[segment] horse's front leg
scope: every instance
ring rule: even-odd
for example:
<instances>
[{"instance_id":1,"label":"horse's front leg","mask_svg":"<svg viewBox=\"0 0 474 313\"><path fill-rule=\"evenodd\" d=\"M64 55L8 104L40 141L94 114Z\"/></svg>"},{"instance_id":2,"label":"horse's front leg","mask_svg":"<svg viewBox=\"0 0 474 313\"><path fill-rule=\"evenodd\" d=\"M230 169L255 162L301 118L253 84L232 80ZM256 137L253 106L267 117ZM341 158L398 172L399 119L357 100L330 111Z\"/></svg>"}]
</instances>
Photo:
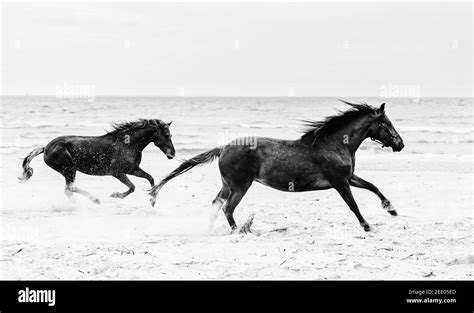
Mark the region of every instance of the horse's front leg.
<instances>
[{"instance_id":1,"label":"horse's front leg","mask_svg":"<svg viewBox=\"0 0 474 313\"><path fill-rule=\"evenodd\" d=\"M152 176L140 168L136 168L138 169L131 173L130 174L135 176L138 177L144 178L148 180L152 188L154 185L154 180ZM150 203L154 206L156 199L153 197L150 198Z\"/></svg>"},{"instance_id":2,"label":"horse's front leg","mask_svg":"<svg viewBox=\"0 0 474 313\"><path fill-rule=\"evenodd\" d=\"M355 201L353 197L352 193L350 189L349 181L344 179L344 180L332 183L333 188L335 188L339 193L351 210L356 216L359 221L360 225L363 227L365 231L369 231L373 230L366 220L364 218L360 212L356 202Z\"/></svg>"},{"instance_id":3,"label":"horse's front leg","mask_svg":"<svg viewBox=\"0 0 474 313\"><path fill-rule=\"evenodd\" d=\"M123 193L115 192L110 195L110 197L113 197L122 199L129 195L130 193L134 192L135 188L135 187L133 184L126 175L126 174L121 173L121 174L112 175L126 185L128 188L129 186L129 190Z\"/></svg>"},{"instance_id":4,"label":"horse's front leg","mask_svg":"<svg viewBox=\"0 0 474 313\"><path fill-rule=\"evenodd\" d=\"M154 180L152 176L140 168L138 168L138 169L131 173L130 174L134 176L144 178L148 180L152 188L154 185Z\"/></svg>"},{"instance_id":5,"label":"horse's front leg","mask_svg":"<svg viewBox=\"0 0 474 313\"><path fill-rule=\"evenodd\" d=\"M374 193L379 197L382 202L382 207L388 211L391 215L396 216L397 216L397 212L396 211L389 200L382 194L376 186L369 182L353 174L349 182L351 186L355 186L354 187L366 189Z\"/></svg>"}]
</instances>

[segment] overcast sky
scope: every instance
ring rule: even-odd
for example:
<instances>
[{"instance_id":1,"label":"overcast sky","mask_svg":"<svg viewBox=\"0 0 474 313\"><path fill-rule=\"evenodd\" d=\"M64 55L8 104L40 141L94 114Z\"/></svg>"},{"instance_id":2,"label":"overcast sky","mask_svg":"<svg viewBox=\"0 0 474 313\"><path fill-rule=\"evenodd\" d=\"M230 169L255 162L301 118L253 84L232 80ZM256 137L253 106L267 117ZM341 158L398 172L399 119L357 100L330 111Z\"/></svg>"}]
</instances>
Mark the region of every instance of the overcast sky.
<instances>
[{"instance_id":1,"label":"overcast sky","mask_svg":"<svg viewBox=\"0 0 474 313\"><path fill-rule=\"evenodd\" d=\"M418 86L421 96L472 96L472 6L470 2L445 1L441 2L335 2L293 3L287 2L177 3L163 2L159 3L130 1L113 3L4 3L2 11L2 95L55 95L58 86L93 86L97 95L259 96L379 96L383 87L389 85Z\"/></svg>"}]
</instances>

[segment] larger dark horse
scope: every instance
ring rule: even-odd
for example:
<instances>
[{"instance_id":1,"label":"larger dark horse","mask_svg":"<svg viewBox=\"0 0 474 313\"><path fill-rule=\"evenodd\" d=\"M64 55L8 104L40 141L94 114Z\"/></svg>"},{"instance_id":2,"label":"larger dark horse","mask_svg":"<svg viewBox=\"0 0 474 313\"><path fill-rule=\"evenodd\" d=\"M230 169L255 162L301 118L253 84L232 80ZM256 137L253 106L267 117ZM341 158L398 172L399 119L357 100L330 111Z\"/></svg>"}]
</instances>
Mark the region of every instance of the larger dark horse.
<instances>
[{"instance_id":1,"label":"larger dark horse","mask_svg":"<svg viewBox=\"0 0 474 313\"><path fill-rule=\"evenodd\" d=\"M171 135L169 129L170 124L157 119L141 119L137 121L117 124L113 124L113 130L102 136L62 136L54 139L44 147L35 149L26 156L23 161L23 175L19 178L22 183L33 175L33 169L28 165L34 157L44 152L44 160L46 164L64 176L66 182L65 193L70 198L74 192L85 196L95 203L100 203L98 198L85 191L78 188L74 185L76 171L91 175L103 176L108 175L114 176L128 187L128 191L122 193L114 192L110 197L123 198L135 191L135 187L126 174L147 179L153 187L154 178L139 167L142 156L142 150L151 142L161 149L168 159L172 159L175 155L175 150L171 140Z\"/></svg>"},{"instance_id":2,"label":"larger dark horse","mask_svg":"<svg viewBox=\"0 0 474 313\"><path fill-rule=\"evenodd\" d=\"M252 146L240 144L249 140L237 139L222 147L218 147L187 160L151 189L150 193L154 199L160 189L170 180L196 166L218 158L223 187L213 201L216 209L212 213L210 229L212 228L217 213L222 207L231 229L237 229L232 213L254 181L282 191L297 192L328 189L333 188L337 190L359 221L365 231L370 231L371 227L361 214L352 194L350 186L367 189L376 194L382 200L382 205L391 215L398 215L389 200L381 193L377 187L354 174L355 164L355 152L366 138L371 138L385 146L392 147L393 151L401 151L404 146L402 139L385 113L383 103L379 109L365 104L355 104L344 102L352 107L348 110L320 121L305 121L309 128L301 138L296 140L281 140L269 138L254 138Z\"/></svg>"}]
</instances>

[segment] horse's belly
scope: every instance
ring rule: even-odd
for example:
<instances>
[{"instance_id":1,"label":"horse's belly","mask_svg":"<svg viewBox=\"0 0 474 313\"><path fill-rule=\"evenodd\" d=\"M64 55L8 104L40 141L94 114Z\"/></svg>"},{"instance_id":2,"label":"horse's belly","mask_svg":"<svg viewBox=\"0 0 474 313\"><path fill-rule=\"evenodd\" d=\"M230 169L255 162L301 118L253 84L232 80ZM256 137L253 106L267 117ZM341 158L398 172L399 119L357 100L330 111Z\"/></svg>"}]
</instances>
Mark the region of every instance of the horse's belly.
<instances>
[{"instance_id":1,"label":"horse's belly","mask_svg":"<svg viewBox=\"0 0 474 313\"><path fill-rule=\"evenodd\" d=\"M97 154L95 155L91 155L87 157L81 157L80 159L76 159L75 165L78 171L86 174L93 175L112 175L118 173L129 173L133 171L136 165L132 162L129 162L127 158L123 160L115 157L104 154Z\"/></svg>"},{"instance_id":2,"label":"horse's belly","mask_svg":"<svg viewBox=\"0 0 474 313\"><path fill-rule=\"evenodd\" d=\"M306 191L317 190L321 190L328 189L332 188L332 185L326 179L322 178L314 181L308 185Z\"/></svg>"},{"instance_id":3,"label":"horse's belly","mask_svg":"<svg viewBox=\"0 0 474 313\"><path fill-rule=\"evenodd\" d=\"M281 191L292 192L302 192L307 191L322 190L332 188L331 184L323 177L312 177L307 179L303 179L296 177L291 178L279 179L272 178L270 179L262 178L257 178L256 181L262 184L267 186Z\"/></svg>"},{"instance_id":4,"label":"horse's belly","mask_svg":"<svg viewBox=\"0 0 474 313\"><path fill-rule=\"evenodd\" d=\"M105 158L101 157L98 155L92 155L89 157L84 157L76 158L74 164L77 170L85 174L94 175L107 175L111 174L110 167L110 161Z\"/></svg>"},{"instance_id":5,"label":"horse's belly","mask_svg":"<svg viewBox=\"0 0 474 313\"><path fill-rule=\"evenodd\" d=\"M266 186L282 191L290 191L292 183L290 182L286 183L273 181L264 179L258 179L254 180Z\"/></svg>"}]
</instances>

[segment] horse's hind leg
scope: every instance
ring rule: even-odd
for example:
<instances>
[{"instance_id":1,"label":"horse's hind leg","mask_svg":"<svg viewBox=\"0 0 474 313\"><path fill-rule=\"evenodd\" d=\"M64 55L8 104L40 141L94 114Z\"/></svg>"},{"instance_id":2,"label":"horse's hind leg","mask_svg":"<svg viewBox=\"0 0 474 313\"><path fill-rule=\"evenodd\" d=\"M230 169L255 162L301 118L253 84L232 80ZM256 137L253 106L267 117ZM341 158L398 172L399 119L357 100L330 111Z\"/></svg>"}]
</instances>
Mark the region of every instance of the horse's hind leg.
<instances>
[{"instance_id":1,"label":"horse's hind leg","mask_svg":"<svg viewBox=\"0 0 474 313\"><path fill-rule=\"evenodd\" d=\"M100 200L95 196L84 190L77 188L74 183L76 172L75 170L71 169L66 169L61 172L61 173L65 178L66 181L65 192L66 195L70 200L72 196L72 193L78 193L88 198L93 202L97 204L100 204Z\"/></svg>"},{"instance_id":2,"label":"horse's hind leg","mask_svg":"<svg viewBox=\"0 0 474 313\"><path fill-rule=\"evenodd\" d=\"M224 207L223 208L224 213L230 226L232 230L236 230L237 226L233 217L233 213L237 205L238 205L250 186L250 183L248 186L236 188L231 188L230 196L229 197Z\"/></svg>"},{"instance_id":3,"label":"horse's hind leg","mask_svg":"<svg viewBox=\"0 0 474 313\"><path fill-rule=\"evenodd\" d=\"M123 193L115 192L110 195L110 197L113 197L122 199L129 195L130 193L134 192L135 188L135 187L133 184L126 175L126 174L121 173L123 174L118 174L114 175L112 175L123 183L128 187L129 187L129 190Z\"/></svg>"},{"instance_id":4,"label":"horse's hind leg","mask_svg":"<svg viewBox=\"0 0 474 313\"><path fill-rule=\"evenodd\" d=\"M96 204L100 204L100 202L99 198L84 190L77 188L73 183L72 190L72 191L80 194L86 197L94 203Z\"/></svg>"},{"instance_id":5,"label":"horse's hind leg","mask_svg":"<svg viewBox=\"0 0 474 313\"><path fill-rule=\"evenodd\" d=\"M65 193L68 198L71 199L73 193L78 193L87 197L95 203L99 204L100 202L98 198L85 191L80 189L76 187L74 183L76 175L76 170L71 156L67 148L63 145L54 145L53 147L45 148L44 156L44 160L47 165L61 174L65 177L66 184L65 189Z\"/></svg>"},{"instance_id":6,"label":"horse's hind leg","mask_svg":"<svg viewBox=\"0 0 474 313\"><path fill-rule=\"evenodd\" d=\"M64 191L67 198L71 200L73 199L73 192L71 189L74 183L76 172L73 170L67 170L61 173L65 178L66 182Z\"/></svg>"},{"instance_id":7,"label":"horse's hind leg","mask_svg":"<svg viewBox=\"0 0 474 313\"><path fill-rule=\"evenodd\" d=\"M214 199L212 202L212 210L209 222L209 225L208 230L211 235L214 230L215 224L215 223L219 210L223 207L226 201L230 194L230 190L228 186L224 183L222 188L218 194Z\"/></svg>"},{"instance_id":8,"label":"horse's hind leg","mask_svg":"<svg viewBox=\"0 0 474 313\"><path fill-rule=\"evenodd\" d=\"M376 186L369 182L353 174L349 182L351 186L355 186L354 187L366 189L374 193L379 197L382 202L382 207L388 211L391 215L396 216L397 216L397 212L396 211L389 200L382 194Z\"/></svg>"}]
</instances>

